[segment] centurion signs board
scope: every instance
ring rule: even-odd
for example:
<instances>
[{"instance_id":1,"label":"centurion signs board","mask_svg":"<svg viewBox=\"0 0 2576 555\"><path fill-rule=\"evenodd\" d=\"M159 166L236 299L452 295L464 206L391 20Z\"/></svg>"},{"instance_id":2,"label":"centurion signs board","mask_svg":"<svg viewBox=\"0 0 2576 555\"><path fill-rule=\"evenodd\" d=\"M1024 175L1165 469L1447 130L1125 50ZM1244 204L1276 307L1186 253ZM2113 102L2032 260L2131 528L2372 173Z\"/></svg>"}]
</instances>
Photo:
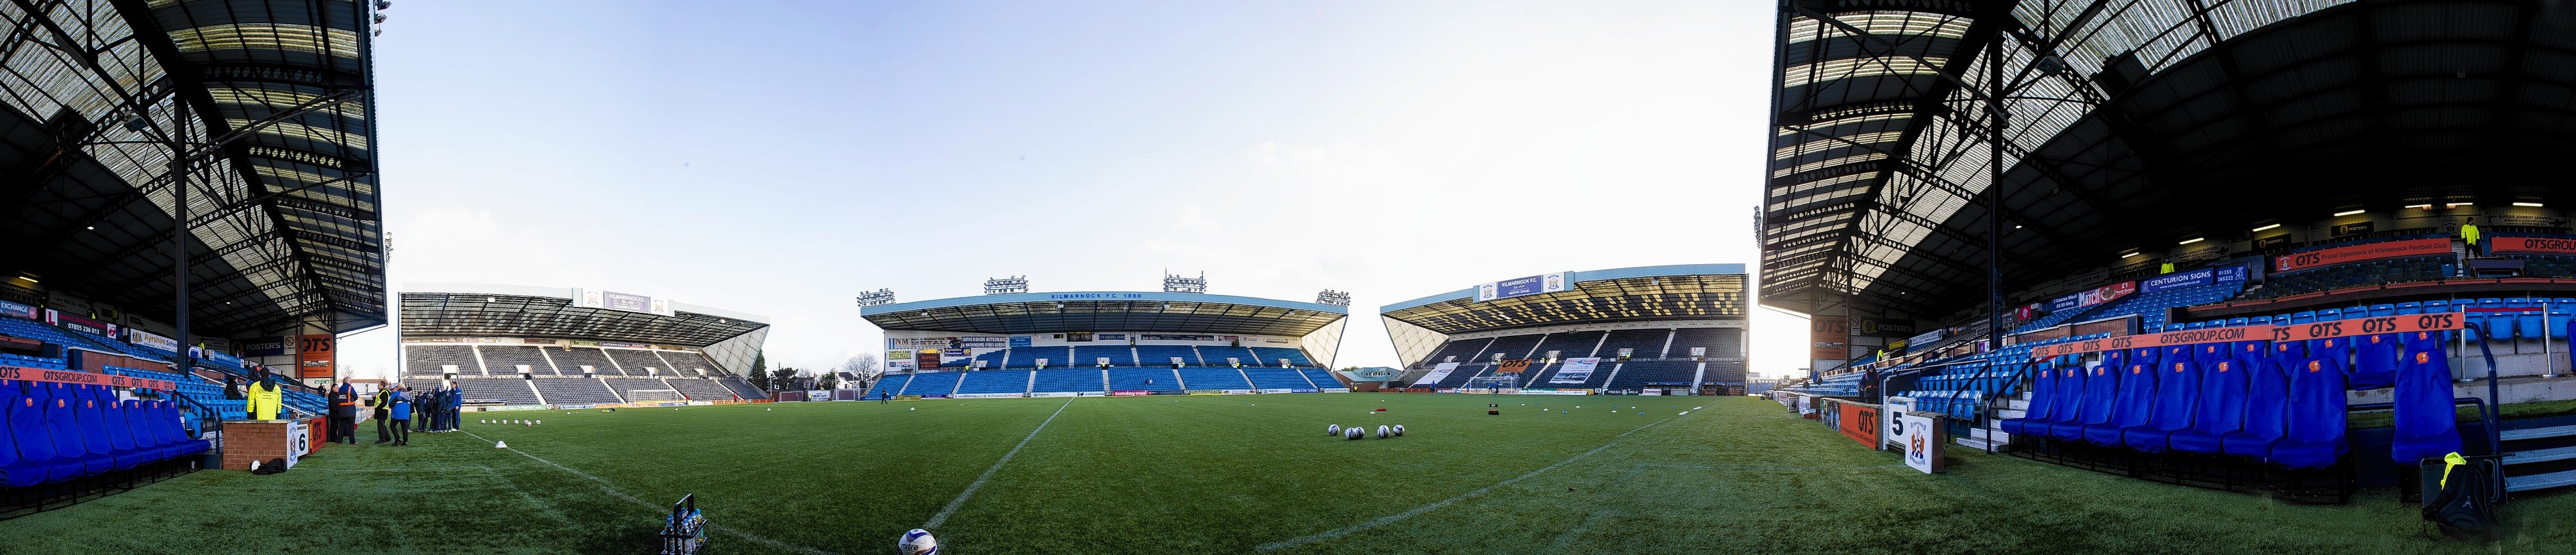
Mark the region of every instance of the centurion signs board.
<instances>
[{"instance_id":1,"label":"centurion signs board","mask_svg":"<svg viewBox=\"0 0 2576 555\"><path fill-rule=\"evenodd\" d=\"M2164 275L2140 281L2139 293L2155 293L2170 290L2216 284L2240 283L2248 279L2250 269L2242 264L2233 266L2206 268Z\"/></svg>"},{"instance_id":2,"label":"centurion signs board","mask_svg":"<svg viewBox=\"0 0 2576 555\"><path fill-rule=\"evenodd\" d=\"M1571 282L1571 272L1558 272L1477 285L1477 301L1483 302L1522 296L1566 291Z\"/></svg>"}]
</instances>

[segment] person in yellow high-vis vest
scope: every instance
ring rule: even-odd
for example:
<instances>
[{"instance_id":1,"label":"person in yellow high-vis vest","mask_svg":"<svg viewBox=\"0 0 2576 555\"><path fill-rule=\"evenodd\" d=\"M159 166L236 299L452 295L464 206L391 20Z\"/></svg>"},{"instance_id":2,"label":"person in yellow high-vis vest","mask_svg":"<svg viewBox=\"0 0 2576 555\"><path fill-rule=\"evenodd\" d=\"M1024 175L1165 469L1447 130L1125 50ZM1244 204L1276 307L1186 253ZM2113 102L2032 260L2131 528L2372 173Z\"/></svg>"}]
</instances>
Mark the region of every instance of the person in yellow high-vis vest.
<instances>
[{"instance_id":1,"label":"person in yellow high-vis vest","mask_svg":"<svg viewBox=\"0 0 2576 555\"><path fill-rule=\"evenodd\" d=\"M263 376L260 380L252 383L247 389L247 406L248 418L252 420L273 420L278 418L282 405L282 389L273 376Z\"/></svg>"},{"instance_id":2,"label":"person in yellow high-vis vest","mask_svg":"<svg viewBox=\"0 0 2576 555\"><path fill-rule=\"evenodd\" d=\"M2466 219L2459 229L2459 236L2464 242L2470 256L2481 256L2485 254L2481 248L2481 231L2475 223L2474 216Z\"/></svg>"}]
</instances>

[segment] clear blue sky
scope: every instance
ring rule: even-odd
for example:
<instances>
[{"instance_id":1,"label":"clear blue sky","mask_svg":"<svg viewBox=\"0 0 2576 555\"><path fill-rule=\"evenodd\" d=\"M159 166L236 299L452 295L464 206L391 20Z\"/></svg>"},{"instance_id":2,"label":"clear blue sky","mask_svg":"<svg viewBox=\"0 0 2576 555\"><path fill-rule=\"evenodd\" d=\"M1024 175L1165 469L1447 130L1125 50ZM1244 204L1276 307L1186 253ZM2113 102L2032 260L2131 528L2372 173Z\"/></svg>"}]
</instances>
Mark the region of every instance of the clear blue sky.
<instances>
[{"instance_id":1,"label":"clear blue sky","mask_svg":"<svg viewBox=\"0 0 2576 555\"><path fill-rule=\"evenodd\" d=\"M1322 288L1351 291L1356 302L1341 364L1384 365L1396 362L1372 307L1495 280L1553 271L1686 263L1756 262L1751 220L1762 180L1773 22L1771 2L543 2L402 1L389 11L376 62L393 283L453 281L596 288L644 294L771 317L773 363L817 368L881 346L877 330L860 319L850 297L884 286L909 301L977 294L983 278L1025 274L1039 290L1155 290L1162 271L1208 274L1211 292L1309 301ZM1758 310L1755 371L1774 375L1802 365L1803 320ZM363 375L391 367L390 332L351 337L346 362Z\"/></svg>"}]
</instances>

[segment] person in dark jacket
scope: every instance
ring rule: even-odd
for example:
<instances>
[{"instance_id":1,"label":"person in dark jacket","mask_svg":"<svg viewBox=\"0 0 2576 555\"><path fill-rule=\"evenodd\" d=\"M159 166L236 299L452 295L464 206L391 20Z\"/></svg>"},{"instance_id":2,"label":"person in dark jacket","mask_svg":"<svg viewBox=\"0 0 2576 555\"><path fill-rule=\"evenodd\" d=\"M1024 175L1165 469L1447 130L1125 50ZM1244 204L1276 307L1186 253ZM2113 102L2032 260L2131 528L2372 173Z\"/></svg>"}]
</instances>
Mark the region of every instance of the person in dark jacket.
<instances>
[{"instance_id":1,"label":"person in dark jacket","mask_svg":"<svg viewBox=\"0 0 2576 555\"><path fill-rule=\"evenodd\" d=\"M372 396L369 404L374 408L373 416L377 424L376 444L388 443L392 437L388 428L391 422L392 401L401 386L395 383L385 383L381 389Z\"/></svg>"},{"instance_id":2,"label":"person in dark jacket","mask_svg":"<svg viewBox=\"0 0 2576 555\"><path fill-rule=\"evenodd\" d=\"M407 446L416 405L407 392L397 392L392 398L391 416L393 421L393 429L395 433L393 445L398 446Z\"/></svg>"},{"instance_id":3,"label":"person in dark jacket","mask_svg":"<svg viewBox=\"0 0 2576 555\"><path fill-rule=\"evenodd\" d=\"M460 387L450 384L446 406L446 422L445 431L461 431L461 410L464 399Z\"/></svg>"},{"instance_id":4,"label":"person in dark jacket","mask_svg":"<svg viewBox=\"0 0 2576 555\"><path fill-rule=\"evenodd\" d=\"M243 400L245 397L240 388L236 377L226 376L224 395L226 400Z\"/></svg>"},{"instance_id":5,"label":"person in dark jacket","mask_svg":"<svg viewBox=\"0 0 2576 555\"><path fill-rule=\"evenodd\" d=\"M355 420L357 416L357 393L354 386L344 378L330 390L328 401L329 405L328 442L355 444Z\"/></svg>"},{"instance_id":6,"label":"person in dark jacket","mask_svg":"<svg viewBox=\"0 0 2576 555\"><path fill-rule=\"evenodd\" d=\"M430 404L435 394L435 389L417 391L406 388L406 399L411 402L412 413L422 413L424 408ZM407 419L411 426L410 432L425 432L428 428L429 419L424 417ZM425 416L425 414L416 414L413 416ZM406 440L409 434L405 434Z\"/></svg>"}]
</instances>

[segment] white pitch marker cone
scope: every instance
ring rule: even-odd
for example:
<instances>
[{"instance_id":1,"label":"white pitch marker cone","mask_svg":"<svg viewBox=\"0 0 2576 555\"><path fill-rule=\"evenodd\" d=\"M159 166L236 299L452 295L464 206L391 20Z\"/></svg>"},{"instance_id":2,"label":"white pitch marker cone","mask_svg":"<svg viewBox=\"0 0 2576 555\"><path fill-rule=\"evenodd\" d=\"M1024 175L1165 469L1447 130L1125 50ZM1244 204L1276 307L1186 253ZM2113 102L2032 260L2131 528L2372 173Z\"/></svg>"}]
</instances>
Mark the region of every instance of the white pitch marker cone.
<instances>
[{"instance_id":1,"label":"white pitch marker cone","mask_svg":"<svg viewBox=\"0 0 2576 555\"><path fill-rule=\"evenodd\" d=\"M495 449L504 449L508 448L505 441L496 441Z\"/></svg>"}]
</instances>

